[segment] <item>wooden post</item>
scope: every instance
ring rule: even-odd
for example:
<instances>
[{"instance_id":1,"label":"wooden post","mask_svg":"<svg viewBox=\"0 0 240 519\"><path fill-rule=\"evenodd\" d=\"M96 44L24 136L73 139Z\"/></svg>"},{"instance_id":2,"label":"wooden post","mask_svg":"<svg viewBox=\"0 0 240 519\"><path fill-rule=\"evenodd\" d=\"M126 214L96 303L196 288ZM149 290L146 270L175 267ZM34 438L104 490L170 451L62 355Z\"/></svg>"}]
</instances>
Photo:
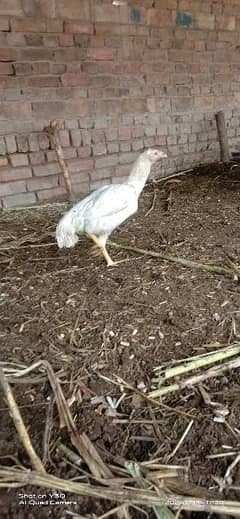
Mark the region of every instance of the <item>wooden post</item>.
<instances>
[{"instance_id":1,"label":"wooden post","mask_svg":"<svg viewBox=\"0 0 240 519\"><path fill-rule=\"evenodd\" d=\"M229 162L230 160L230 154L229 150L227 132L225 123L225 119L224 112L220 111L215 114L215 115L218 134L220 146L221 160L223 162Z\"/></svg>"},{"instance_id":2,"label":"wooden post","mask_svg":"<svg viewBox=\"0 0 240 519\"><path fill-rule=\"evenodd\" d=\"M58 161L62 170L66 188L67 193L69 201L74 201L75 199L74 193L71 180L67 166L64 157L62 147L60 142L59 133L60 126L58 121L51 121L49 126L45 129L51 141L52 146L55 150L57 155Z\"/></svg>"}]
</instances>

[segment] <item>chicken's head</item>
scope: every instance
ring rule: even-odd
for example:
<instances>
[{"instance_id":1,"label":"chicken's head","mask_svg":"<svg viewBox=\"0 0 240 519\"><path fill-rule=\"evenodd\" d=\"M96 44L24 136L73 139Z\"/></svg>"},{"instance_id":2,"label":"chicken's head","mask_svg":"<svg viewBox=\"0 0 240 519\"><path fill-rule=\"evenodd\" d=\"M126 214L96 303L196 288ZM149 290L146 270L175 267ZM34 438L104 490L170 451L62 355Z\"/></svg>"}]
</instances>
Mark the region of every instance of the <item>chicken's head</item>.
<instances>
[{"instance_id":1,"label":"chicken's head","mask_svg":"<svg viewBox=\"0 0 240 519\"><path fill-rule=\"evenodd\" d=\"M147 152L148 157L151 163L154 163L159 160L165 158L167 158L167 153L161 150L149 148Z\"/></svg>"}]
</instances>

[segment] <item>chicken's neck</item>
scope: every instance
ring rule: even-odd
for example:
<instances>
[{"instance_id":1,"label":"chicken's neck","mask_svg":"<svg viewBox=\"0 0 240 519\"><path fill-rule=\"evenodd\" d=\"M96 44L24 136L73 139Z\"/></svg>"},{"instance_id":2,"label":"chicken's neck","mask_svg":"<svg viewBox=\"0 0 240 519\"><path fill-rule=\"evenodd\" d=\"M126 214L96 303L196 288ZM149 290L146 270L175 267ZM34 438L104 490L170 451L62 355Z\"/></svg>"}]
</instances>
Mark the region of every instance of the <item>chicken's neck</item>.
<instances>
[{"instance_id":1,"label":"chicken's neck","mask_svg":"<svg viewBox=\"0 0 240 519\"><path fill-rule=\"evenodd\" d=\"M128 178L126 183L129 185L133 186L136 193L138 197L139 197L145 185L151 169L151 164L149 160L147 159L144 160L143 157L139 157L135 163L134 164L131 172Z\"/></svg>"}]
</instances>

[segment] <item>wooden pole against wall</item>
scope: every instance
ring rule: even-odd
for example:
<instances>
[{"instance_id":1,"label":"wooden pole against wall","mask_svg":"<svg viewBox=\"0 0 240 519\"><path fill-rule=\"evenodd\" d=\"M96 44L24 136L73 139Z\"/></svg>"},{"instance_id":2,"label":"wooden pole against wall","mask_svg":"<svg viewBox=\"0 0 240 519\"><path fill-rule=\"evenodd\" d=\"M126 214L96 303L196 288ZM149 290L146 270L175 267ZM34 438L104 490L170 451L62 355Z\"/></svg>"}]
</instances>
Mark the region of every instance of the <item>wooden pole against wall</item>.
<instances>
[{"instance_id":1,"label":"wooden pole against wall","mask_svg":"<svg viewBox=\"0 0 240 519\"><path fill-rule=\"evenodd\" d=\"M66 189L69 201L74 201L75 199L73 188L71 180L69 173L64 157L62 147L60 142L59 133L60 126L58 121L51 121L49 126L45 130L49 137L52 145L56 152L58 161L63 173Z\"/></svg>"},{"instance_id":2,"label":"wooden pole against wall","mask_svg":"<svg viewBox=\"0 0 240 519\"><path fill-rule=\"evenodd\" d=\"M220 147L221 159L222 162L229 162L230 160L230 155L228 141L227 132L225 123L225 119L224 112L220 111L215 114L215 115L218 134Z\"/></svg>"}]
</instances>

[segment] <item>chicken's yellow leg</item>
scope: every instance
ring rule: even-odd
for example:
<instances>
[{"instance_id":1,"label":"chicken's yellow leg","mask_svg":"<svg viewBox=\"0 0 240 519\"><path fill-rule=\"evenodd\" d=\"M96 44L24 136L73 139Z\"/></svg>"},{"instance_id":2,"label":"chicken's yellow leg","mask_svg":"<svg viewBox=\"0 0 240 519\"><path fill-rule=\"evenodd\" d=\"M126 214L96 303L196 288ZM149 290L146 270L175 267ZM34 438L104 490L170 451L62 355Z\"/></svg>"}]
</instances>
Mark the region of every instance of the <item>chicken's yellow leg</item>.
<instances>
[{"instance_id":1,"label":"chicken's yellow leg","mask_svg":"<svg viewBox=\"0 0 240 519\"><path fill-rule=\"evenodd\" d=\"M103 246L97 237L93 234L88 234L89 238L91 238L94 243L99 247L107 263L107 266L111 266L115 264L114 263L107 251L105 246Z\"/></svg>"}]
</instances>

